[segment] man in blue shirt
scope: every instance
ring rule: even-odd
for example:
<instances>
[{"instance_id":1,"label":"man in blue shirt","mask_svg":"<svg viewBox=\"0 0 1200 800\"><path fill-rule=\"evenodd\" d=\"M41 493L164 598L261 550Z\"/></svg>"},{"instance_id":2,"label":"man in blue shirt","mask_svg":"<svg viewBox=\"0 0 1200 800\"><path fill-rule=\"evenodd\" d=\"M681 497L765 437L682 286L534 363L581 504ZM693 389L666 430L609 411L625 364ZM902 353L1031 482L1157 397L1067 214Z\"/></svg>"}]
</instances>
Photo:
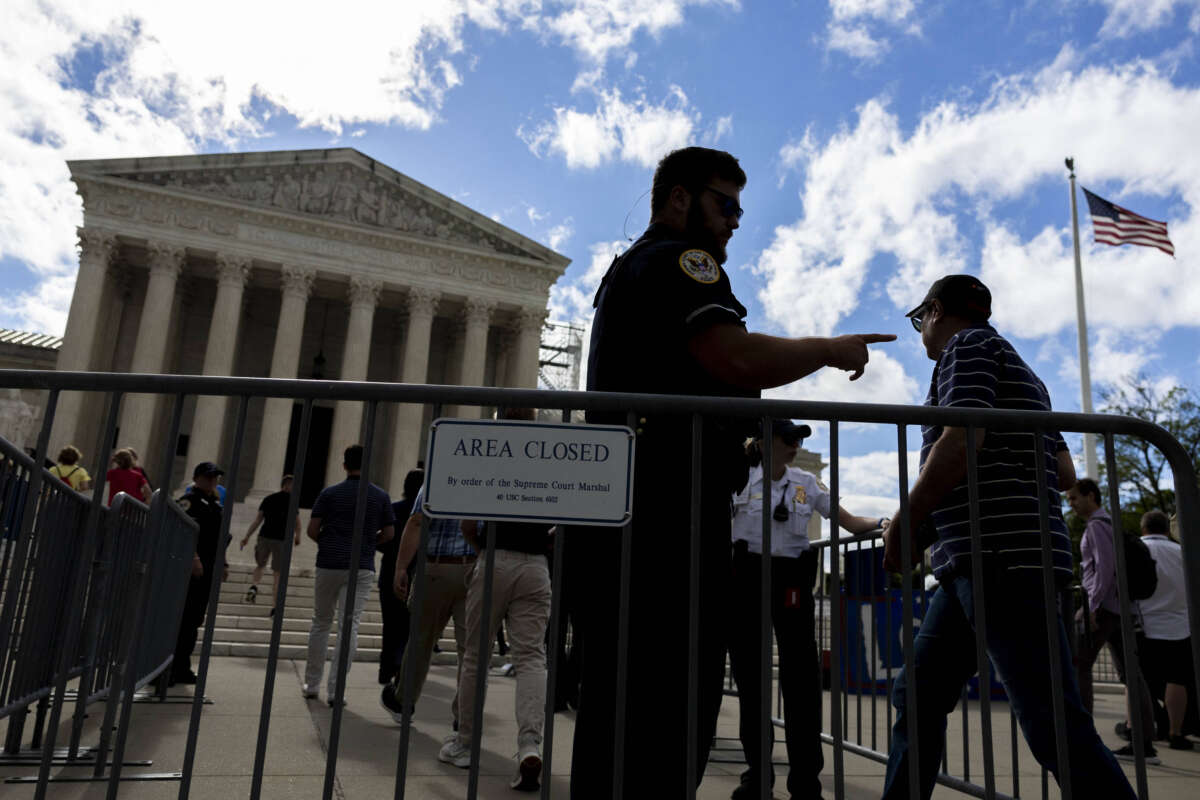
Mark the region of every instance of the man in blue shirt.
<instances>
[{"instance_id":1,"label":"man in blue shirt","mask_svg":"<svg viewBox=\"0 0 1200 800\"><path fill-rule=\"evenodd\" d=\"M1059 779L1048 639L1040 622L1045 615L1037 470L1045 472L1055 579L1061 587L1073 577L1071 547L1061 515L1059 487L1062 436L1044 430L1045 457L1040 464L1029 432L977 431L979 516L986 616L986 648L1034 756ZM895 681L892 702L897 710L883 798L908 798L910 764L906 694L909 680L914 682L918 700L919 782L922 799L931 796L944 748L946 717L958 702L964 683L977 671L965 428L924 426L920 475L910 491L910 530L923 532L912 538L914 564L931 538L933 570L941 585L932 598L915 642L915 672L911 677L902 669ZM921 335L929 359L936 361L926 405L1005 409L1041 412L1052 410L1045 386L1005 339L987 322L991 312L991 292L972 275L950 275L935 282L922 303L907 315ZM1076 797L1134 798L1134 793L1110 751L1102 743L1080 698L1063 623L1057 623L1071 786ZM886 530L885 567L900 570L900 527L893 522Z\"/></svg>"},{"instance_id":2,"label":"man in blue shirt","mask_svg":"<svg viewBox=\"0 0 1200 800\"><path fill-rule=\"evenodd\" d=\"M355 512L361 475L362 445L352 445L345 450L343 464L347 474L347 480L323 489L313 505L307 535L318 544L314 585L313 619L309 635L305 679L301 694L306 698L316 698L324 671L329 635L335 613L339 622L343 619L348 577L352 575L354 582L354 605L350 635L350 659L347 664L347 672L353 661L360 619L373 582L375 552L377 545L393 538L395 521L389 496L384 490L373 484L368 485L361 546L358 555L352 553ZM327 703L334 704L337 679L337 658L331 664L327 689ZM357 569L350 568L356 560Z\"/></svg>"}]
</instances>

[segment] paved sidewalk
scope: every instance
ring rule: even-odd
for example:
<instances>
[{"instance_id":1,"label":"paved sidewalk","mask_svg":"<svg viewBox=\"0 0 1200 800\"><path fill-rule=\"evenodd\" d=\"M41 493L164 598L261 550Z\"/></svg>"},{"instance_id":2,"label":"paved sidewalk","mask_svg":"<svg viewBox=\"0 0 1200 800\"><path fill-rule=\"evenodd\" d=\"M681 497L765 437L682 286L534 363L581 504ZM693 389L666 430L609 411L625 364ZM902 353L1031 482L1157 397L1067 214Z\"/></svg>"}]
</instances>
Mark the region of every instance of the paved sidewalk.
<instances>
[{"instance_id":1,"label":"paved sidewalk","mask_svg":"<svg viewBox=\"0 0 1200 800\"><path fill-rule=\"evenodd\" d=\"M249 658L215 658L208 693L214 703L204 709L191 797L231 800L249 795L266 660ZM285 660L278 668L262 798L320 798L322 790L331 713L323 698L306 702L298 692L304 663ZM341 800L374 800L393 797L400 731L379 705L374 665L359 663L350 671L334 795ZM423 800L466 797L467 772L437 762L436 753L449 727L454 672L452 667L434 666L415 717L406 797ZM492 676L483 725L483 753L479 797L489 800L527 796L507 788L515 763L514 680ZM137 704L126 758L154 760L152 768L127 768L126 773L175 771L181 767L190 704ZM1200 795L1200 752L1169 751L1160 747L1164 766L1149 768L1151 798L1194 798ZM878 797L882 785L883 765L846 753L846 798L861 800ZM567 798L573 714L557 714L552 797ZM1008 707L997 703L994 713L998 790L1012 792ZM728 799L741 768L738 764L710 764L698 796L704 800ZM178 782L123 783L120 797L141 800L177 798ZM53 783L48 797L66 800L101 800L107 787L100 784ZM1108 744L1117 744L1111 732L1119 713L1119 695L1100 695L1097 699L1097 723ZM1022 797L1040 797L1040 771L1022 744L1019 763ZM726 698L717 733L722 747L736 746L736 699ZM961 715L954 715L949 732L951 772L962 774ZM33 796L32 785L0 785L4 800L24 800ZM101 709L93 707L83 741L93 745L97 740L96 725ZM832 750L826 747L825 795L832 798ZM863 699L863 742L870 745L870 702ZM972 749L978 751L978 708L970 709ZM36 773L35 767L0 767L0 777ZM882 697L875 707L877 736L885 735ZM982 781L982 760L976 751L971 768L972 779ZM849 734L855 740L856 698L850 697ZM56 768L54 775L87 775L86 768ZM938 787L936 799L964 796ZM783 758L782 742L778 743L775 758ZM785 797L782 779L775 797Z\"/></svg>"}]
</instances>

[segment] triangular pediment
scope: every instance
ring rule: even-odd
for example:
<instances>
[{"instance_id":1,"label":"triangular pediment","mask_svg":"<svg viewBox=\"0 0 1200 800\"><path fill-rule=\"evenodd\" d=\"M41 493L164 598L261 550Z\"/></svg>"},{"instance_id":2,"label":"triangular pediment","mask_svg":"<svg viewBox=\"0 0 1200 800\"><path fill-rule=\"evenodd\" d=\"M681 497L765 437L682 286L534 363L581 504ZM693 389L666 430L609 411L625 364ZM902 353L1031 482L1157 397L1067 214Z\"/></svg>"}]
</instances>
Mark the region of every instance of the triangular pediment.
<instances>
[{"instance_id":1,"label":"triangular pediment","mask_svg":"<svg viewBox=\"0 0 1200 800\"><path fill-rule=\"evenodd\" d=\"M72 172L102 175L181 192L209 196L263 210L272 210L330 221L368 226L386 231L537 260L565 268L568 260L546 247L437 192L410 179L350 148L330 151L294 151L72 162Z\"/></svg>"}]
</instances>

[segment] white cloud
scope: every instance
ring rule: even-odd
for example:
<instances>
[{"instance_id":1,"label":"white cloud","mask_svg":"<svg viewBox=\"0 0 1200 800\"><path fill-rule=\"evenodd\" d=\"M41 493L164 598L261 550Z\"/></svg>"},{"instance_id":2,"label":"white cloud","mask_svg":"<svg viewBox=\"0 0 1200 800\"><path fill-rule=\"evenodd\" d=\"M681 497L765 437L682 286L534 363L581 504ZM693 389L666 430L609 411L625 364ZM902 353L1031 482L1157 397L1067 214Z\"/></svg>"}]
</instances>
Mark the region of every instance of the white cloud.
<instances>
[{"instance_id":1,"label":"white cloud","mask_svg":"<svg viewBox=\"0 0 1200 800\"><path fill-rule=\"evenodd\" d=\"M212 0L201 15L152 0L61 0L50 5L36 0L9 0L0 14L0 161L0 256L21 260L45 279L69 278L75 273L74 228L80 221L80 205L63 163L70 158L175 155L203 149L230 148L264 135L266 124L283 114L294 115L299 125L357 138L368 122L426 129L437 123L445 98L475 66L475 56L465 52L464 32L470 27L497 32L528 31L573 50L587 63L603 63L610 53L627 49L640 31L656 36L682 22L686 8L701 5L738 8L737 0L670 0L654 4L592 0L441 0L433 3L346 1L333 13L311 0L291 5L284 14L273 4ZM622 131L621 158L642 159L662 141L677 141L680 126L690 134L688 115L634 103L617 127ZM5 313L21 325L61 331L67 307L54 287L40 287L8 304Z\"/></svg>"},{"instance_id":2,"label":"white cloud","mask_svg":"<svg viewBox=\"0 0 1200 800\"><path fill-rule=\"evenodd\" d=\"M972 222L985 228L984 244L979 258L983 280L993 289L997 324L1020 336L1045 336L1074 324L1072 264L1066 211L1026 242L994 211L999 203L1021 200L1048 181L1065 184L1062 156L1074 153L1086 184L1118 201L1133 192L1181 199L1167 220L1178 253L1200 250L1200 156L1191 139L1200 126L1200 89L1178 86L1146 62L1069 72L1071 58L1060 56L1049 70L998 79L987 98L976 104L945 101L923 115L907 135L883 98L870 100L859 107L857 123L821 141L811 129L779 151L781 162L802 172L803 218L779 228L754 267L767 281L760 296L769 319L793 335L830 333L857 305L863 286L884 286L895 307L905 312L920 300L932 279L944 273L965 271L974 258L959 225ZM1092 245L1085 208L1081 225L1090 324L1124 330L1156 329L1196 324L1200 283L1178 280L1180 263L1151 248ZM871 262L882 255L894 259L895 267L886 278L868 279Z\"/></svg>"},{"instance_id":3,"label":"white cloud","mask_svg":"<svg viewBox=\"0 0 1200 800\"><path fill-rule=\"evenodd\" d=\"M672 86L668 97L660 104L652 103L643 95L626 102L618 89L596 90L597 108L590 113L571 107L555 107L553 119L527 129L523 127L517 132L535 155L561 154L570 169L594 169L615 159L650 167L668 152L689 143L700 119L699 113L690 108L686 94L678 86Z\"/></svg>"},{"instance_id":4,"label":"white cloud","mask_svg":"<svg viewBox=\"0 0 1200 800\"><path fill-rule=\"evenodd\" d=\"M614 52L622 53L628 49L637 33L644 31L655 37L667 29L681 25L687 6L722 6L732 9L740 8L739 0L657 0L653 3L642 0L577 0L569 3L553 3L562 7L558 13L549 13L528 21L527 25L554 37L573 49L586 61L601 64Z\"/></svg>"},{"instance_id":5,"label":"white cloud","mask_svg":"<svg viewBox=\"0 0 1200 800\"><path fill-rule=\"evenodd\" d=\"M587 269L583 275L573 280L562 279L551 288L549 304L552 319L579 324L586 322L589 324L592 317L592 304L595 293L614 257L623 252L629 245L628 241L617 240L593 243L589 248L591 259Z\"/></svg>"},{"instance_id":6,"label":"white cloud","mask_svg":"<svg viewBox=\"0 0 1200 800\"><path fill-rule=\"evenodd\" d=\"M849 381L849 373L831 368L824 368L806 378L784 386L765 391L762 396L774 399L893 404L913 404L924 399L918 382L907 374L903 365L892 355L880 348L869 348L870 360L863 375L856 381Z\"/></svg>"},{"instance_id":7,"label":"white cloud","mask_svg":"<svg viewBox=\"0 0 1200 800\"><path fill-rule=\"evenodd\" d=\"M834 20L844 21L867 17L897 23L903 22L914 10L914 0L828 0Z\"/></svg>"},{"instance_id":8,"label":"white cloud","mask_svg":"<svg viewBox=\"0 0 1200 800\"><path fill-rule=\"evenodd\" d=\"M838 467L840 505L852 514L869 517L881 517L893 515L899 503L899 469L897 451L874 451L860 455L840 457ZM909 450L907 454L906 462L909 486L917 479L919 461L919 450ZM830 481L829 467L821 478L827 485ZM828 461L828 453L824 453L824 458Z\"/></svg>"},{"instance_id":9,"label":"white cloud","mask_svg":"<svg viewBox=\"0 0 1200 800\"><path fill-rule=\"evenodd\" d=\"M575 231L573 218L568 217L560 223L550 228L546 235L546 242L549 247L554 250L558 250L573 237Z\"/></svg>"},{"instance_id":10,"label":"white cloud","mask_svg":"<svg viewBox=\"0 0 1200 800\"><path fill-rule=\"evenodd\" d=\"M1099 3L1108 8L1108 14L1100 30L1101 38L1124 38L1155 29L1171 23L1176 19L1175 13L1177 8L1182 12L1192 9L1187 24L1193 33L1200 31L1200 0L1090 0Z\"/></svg>"},{"instance_id":11,"label":"white cloud","mask_svg":"<svg viewBox=\"0 0 1200 800\"><path fill-rule=\"evenodd\" d=\"M889 40L878 33L880 29L897 30L910 35L920 35L920 26L913 20L915 5L914 0L829 0L831 15L826 31L826 50L842 52L851 57L868 63L878 61L891 47Z\"/></svg>"},{"instance_id":12,"label":"white cloud","mask_svg":"<svg viewBox=\"0 0 1200 800\"><path fill-rule=\"evenodd\" d=\"M887 39L877 39L871 36L866 27L862 25L848 26L834 23L829 26L827 48L832 51L839 51L859 60L871 62L879 60L890 48L890 44Z\"/></svg>"}]
</instances>

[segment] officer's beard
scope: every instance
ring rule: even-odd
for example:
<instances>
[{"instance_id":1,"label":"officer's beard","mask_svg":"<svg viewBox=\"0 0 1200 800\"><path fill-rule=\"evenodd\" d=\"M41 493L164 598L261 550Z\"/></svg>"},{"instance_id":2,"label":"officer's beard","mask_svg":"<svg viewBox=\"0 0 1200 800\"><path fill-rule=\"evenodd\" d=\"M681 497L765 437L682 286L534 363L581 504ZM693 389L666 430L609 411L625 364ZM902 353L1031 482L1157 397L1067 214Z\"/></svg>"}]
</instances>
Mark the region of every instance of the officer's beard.
<instances>
[{"instance_id":1,"label":"officer's beard","mask_svg":"<svg viewBox=\"0 0 1200 800\"><path fill-rule=\"evenodd\" d=\"M723 265L728 257L723 243L706 227L698 196L694 197L689 210L686 225L686 231L689 242L694 243L714 257L718 263Z\"/></svg>"}]
</instances>

